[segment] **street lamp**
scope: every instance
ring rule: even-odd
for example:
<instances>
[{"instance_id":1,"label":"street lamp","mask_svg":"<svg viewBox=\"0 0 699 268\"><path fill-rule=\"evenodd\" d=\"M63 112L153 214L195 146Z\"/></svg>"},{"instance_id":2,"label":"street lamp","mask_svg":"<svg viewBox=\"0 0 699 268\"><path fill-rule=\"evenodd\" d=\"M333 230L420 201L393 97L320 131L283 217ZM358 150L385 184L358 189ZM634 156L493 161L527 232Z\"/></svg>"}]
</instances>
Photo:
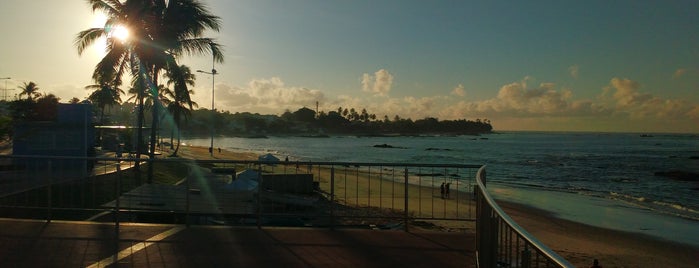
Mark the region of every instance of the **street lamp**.
<instances>
[{"instance_id":1,"label":"street lamp","mask_svg":"<svg viewBox=\"0 0 699 268\"><path fill-rule=\"evenodd\" d=\"M0 80L5 80L4 97L3 99L6 101L7 101L7 80L12 79L9 77L3 77L5 78L0 78Z\"/></svg>"},{"instance_id":2,"label":"street lamp","mask_svg":"<svg viewBox=\"0 0 699 268\"><path fill-rule=\"evenodd\" d=\"M211 141L209 149L210 155L213 156L213 151L214 145L213 140L214 142L214 120L215 116L214 111L215 113L214 102L214 95L215 75L219 73L217 73L216 69L213 68L213 62L211 72L201 71L203 70L197 70L197 72L206 74L210 74L212 77L212 96L211 107L212 113L211 118L212 116L211 125Z\"/></svg>"}]
</instances>

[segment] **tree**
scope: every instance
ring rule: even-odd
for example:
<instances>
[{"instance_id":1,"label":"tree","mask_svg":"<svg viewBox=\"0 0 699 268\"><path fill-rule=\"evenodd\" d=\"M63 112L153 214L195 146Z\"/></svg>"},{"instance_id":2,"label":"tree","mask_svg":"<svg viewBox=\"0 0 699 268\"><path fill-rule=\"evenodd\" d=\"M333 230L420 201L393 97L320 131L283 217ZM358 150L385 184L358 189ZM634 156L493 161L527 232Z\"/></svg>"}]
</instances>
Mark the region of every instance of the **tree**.
<instances>
[{"instance_id":1,"label":"tree","mask_svg":"<svg viewBox=\"0 0 699 268\"><path fill-rule=\"evenodd\" d=\"M18 87L21 91L19 94L20 97L24 95L26 95L29 102L31 102L36 98L40 97L42 93L38 92L39 88L37 84L34 82L29 81L31 82L24 82L23 85Z\"/></svg>"},{"instance_id":2,"label":"tree","mask_svg":"<svg viewBox=\"0 0 699 268\"><path fill-rule=\"evenodd\" d=\"M182 117L186 121L191 115L191 111L193 108L198 106L191 98L193 91L188 89L188 86L194 86L196 77L191 71L189 67L184 65L174 67L170 68L169 67L165 75L168 79L167 85L173 85L174 90L170 91L170 95L172 100L168 105L167 108L173 118L175 125L177 137L177 146L171 156L176 156L180 146L181 140L181 133L180 126ZM173 144L172 139L172 134L171 137L171 144Z\"/></svg>"},{"instance_id":3,"label":"tree","mask_svg":"<svg viewBox=\"0 0 699 268\"><path fill-rule=\"evenodd\" d=\"M114 74L114 80L120 80L125 70L130 69L132 79L137 81L139 76L143 81L136 83L139 106L138 117L138 144L141 144L143 120L143 99L147 88L154 98L158 100L158 77L165 68L177 66L177 60L184 55L200 55L211 52L215 61L222 62L223 58L220 45L210 38L202 38L203 33L207 30L219 31L220 27L220 18L209 13L205 5L196 0L127 0L123 1L109 0L87 0L93 11L101 11L108 16L104 27L92 28L79 32L74 42L80 54L102 36L107 38L107 54L97 65L93 74L93 79ZM159 104L155 102L153 116L153 124L151 132L150 159L154 158L156 128ZM129 39L120 40L112 36L112 30L119 26L124 27L129 30ZM152 177L152 165L149 165L149 181ZM138 148L136 157L140 157L140 148Z\"/></svg>"},{"instance_id":4,"label":"tree","mask_svg":"<svg viewBox=\"0 0 699 268\"><path fill-rule=\"evenodd\" d=\"M104 112L106 106L112 106L121 103L121 94L125 93L117 87L119 84L112 80L110 85L110 81L103 81L98 84L89 85L85 87L85 89L94 90L88 97L91 102L96 104L99 109L100 107L100 123L104 125Z\"/></svg>"},{"instance_id":5,"label":"tree","mask_svg":"<svg viewBox=\"0 0 699 268\"><path fill-rule=\"evenodd\" d=\"M57 116L57 107L60 99L53 94L49 94L38 97L35 104L34 102L34 112L33 119L39 121L51 121L56 120Z\"/></svg>"}]
</instances>

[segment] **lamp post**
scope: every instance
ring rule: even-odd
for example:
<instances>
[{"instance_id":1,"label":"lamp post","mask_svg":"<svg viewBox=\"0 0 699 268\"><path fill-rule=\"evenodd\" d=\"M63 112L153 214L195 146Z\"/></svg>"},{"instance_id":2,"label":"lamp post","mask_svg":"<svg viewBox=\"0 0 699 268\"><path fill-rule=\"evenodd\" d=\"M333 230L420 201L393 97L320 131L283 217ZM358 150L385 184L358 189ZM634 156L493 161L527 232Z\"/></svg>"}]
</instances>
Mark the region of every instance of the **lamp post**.
<instances>
[{"instance_id":1,"label":"lamp post","mask_svg":"<svg viewBox=\"0 0 699 268\"><path fill-rule=\"evenodd\" d=\"M0 80L5 80L4 96L3 94L4 97L3 100L7 101L7 80L12 79L9 77L3 77L5 78L0 78Z\"/></svg>"},{"instance_id":2,"label":"lamp post","mask_svg":"<svg viewBox=\"0 0 699 268\"><path fill-rule=\"evenodd\" d=\"M215 75L218 74L212 62L212 67L211 72L201 71L203 70L197 70L197 72L206 74L210 74L212 77L212 93L211 110L212 114L211 116L212 120L211 125L211 141L209 149L210 155L213 156L214 146L214 117L215 119L214 97Z\"/></svg>"}]
</instances>

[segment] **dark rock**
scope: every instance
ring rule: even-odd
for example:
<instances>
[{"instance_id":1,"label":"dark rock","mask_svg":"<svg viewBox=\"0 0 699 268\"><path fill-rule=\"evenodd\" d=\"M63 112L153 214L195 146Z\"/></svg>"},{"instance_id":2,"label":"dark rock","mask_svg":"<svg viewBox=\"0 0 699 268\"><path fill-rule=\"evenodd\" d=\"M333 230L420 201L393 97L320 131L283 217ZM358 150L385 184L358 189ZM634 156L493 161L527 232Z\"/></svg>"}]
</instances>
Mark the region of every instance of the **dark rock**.
<instances>
[{"instance_id":1,"label":"dark rock","mask_svg":"<svg viewBox=\"0 0 699 268\"><path fill-rule=\"evenodd\" d=\"M375 145L372 147L379 148L390 148L405 149L405 147L400 147L394 146L387 144L377 144L379 145Z\"/></svg>"},{"instance_id":2,"label":"dark rock","mask_svg":"<svg viewBox=\"0 0 699 268\"><path fill-rule=\"evenodd\" d=\"M691 172L672 170L673 171L659 172L655 172L654 175L669 178L674 180L685 181L699 181L699 174Z\"/></svg>"}]
</instances>

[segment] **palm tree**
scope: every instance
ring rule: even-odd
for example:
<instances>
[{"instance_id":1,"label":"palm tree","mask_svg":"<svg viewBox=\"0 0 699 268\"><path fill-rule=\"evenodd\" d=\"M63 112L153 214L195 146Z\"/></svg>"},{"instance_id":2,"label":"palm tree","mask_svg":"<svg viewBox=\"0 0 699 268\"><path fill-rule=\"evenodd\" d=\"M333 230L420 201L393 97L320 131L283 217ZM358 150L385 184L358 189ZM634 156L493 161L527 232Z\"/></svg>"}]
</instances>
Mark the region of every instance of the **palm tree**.
<instances>
[{"instance_id":1,"label":"palm tree","mask_svg":"<svg viewBox=\"0 0 699 268\"><path fill-rule=\"evenodd\" d=\"M212 39L201 37L206 30L218 31L220 27L220 18L210 14L206 7L197 0L87 0L93 11L101 11L106 14L108 18L103 27L84 30L77 35L75 42L79 54L101 37L107 37L107 52L105 56L96 66L93 79L115 73L114 80L120 80L125 69L130 69L132 78L142 77L147 78L147 83L138 83L138 99L139 103L138 122L138 141L142 139L143 111L143 98L147 87L154 95L158 93L155 86L146 87L146 85L158 85L158 78L161 71L171 66L177 66L177 59L184 55L199 55L210 52L218 63L223 61L221 46ZM119 25L129 30L129 40L118 40L110 35L112 29ZM155 136L155 125L151 132L151 142L150 159L154 158ZM157 111L152 122L157 123ZM152 165L149 165L149 174L152 174ZM140 149L137 149L137 157L140 157ZM152 107L157 110L157 104Z\"/></svg>"},{"instance_id":2,"label":"palm tree","mask_svg":"<svg viewBox=\"0 0 699 268\"><path fill-rule=\"evenodd\" d=\"M116 105L121 103L121 96L124 92L119 87L118 89L118 84L111 85L107 82L102 82L102 83L91 85L86 86L85 89L94 90L88 97L89 100L97 105L100 109L100 123L104 125L104 112L106 106L110 106Z\"/></svg>"},{"instance_id":3,"label":"palm tree","mask_svg":"<svg viewBox=\"0 0 699 268\"><path fill-rule=\"evenodd\" d=\"M191 98L192 91L188 89L188 86L194 86L196 77L191 71L189 67L185 65L180 65L180 66L169 68L165 75L168 79L168 85L174 85L174 90L170 92L172 99L167 108L173 117L177 134L177 145L171 156L176 156L181 142L181 138L180 123L182 118L186 120L190 117L192 108L198 106ZM172 134L171 137L171 144L173 144L172 139Z\"/></svg>"},{"instance_id":4,"label":"palm tree","mask_svg":"<svg viewBox=\"0 0 699 268\"><path fill-rule=\"evenodd\" d=\"M38 92L39 88L37 84L34 82L24 82L23 85L18 87L21 91L19 95L20 97L23 95L27 95L27 99L30 103L31 102L36 98L40 97L42 93Z\"/></svg>"}]
</instances>

